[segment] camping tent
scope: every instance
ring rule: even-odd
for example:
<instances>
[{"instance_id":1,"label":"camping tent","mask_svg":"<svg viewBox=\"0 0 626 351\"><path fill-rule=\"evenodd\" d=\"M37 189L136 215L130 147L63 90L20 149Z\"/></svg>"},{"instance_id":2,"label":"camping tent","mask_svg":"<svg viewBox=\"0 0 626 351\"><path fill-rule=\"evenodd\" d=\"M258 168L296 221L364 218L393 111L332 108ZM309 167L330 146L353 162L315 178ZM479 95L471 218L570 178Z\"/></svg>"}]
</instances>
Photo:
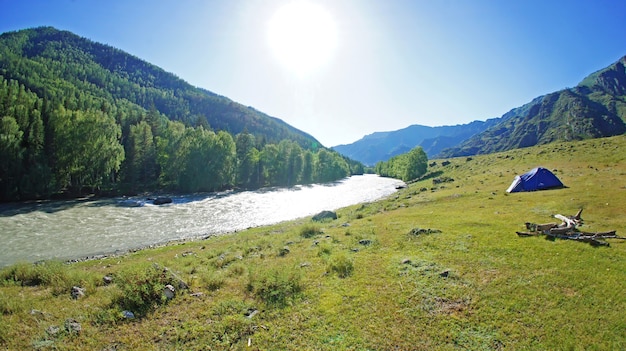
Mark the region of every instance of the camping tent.
<instances>
[{"instance_id":1,"label":"camping tent","mask_svg":"<svg viewBox=\"0 0 626 351\"><path fill-rule=\"evenodd\" d=\"M526 173L516 177L510 186L506 191L507 193L515 192L530 191L541 190L560 187L564 186L562 182L550 171L544 168L538 167Z\"/></svg>"}]
</instances>

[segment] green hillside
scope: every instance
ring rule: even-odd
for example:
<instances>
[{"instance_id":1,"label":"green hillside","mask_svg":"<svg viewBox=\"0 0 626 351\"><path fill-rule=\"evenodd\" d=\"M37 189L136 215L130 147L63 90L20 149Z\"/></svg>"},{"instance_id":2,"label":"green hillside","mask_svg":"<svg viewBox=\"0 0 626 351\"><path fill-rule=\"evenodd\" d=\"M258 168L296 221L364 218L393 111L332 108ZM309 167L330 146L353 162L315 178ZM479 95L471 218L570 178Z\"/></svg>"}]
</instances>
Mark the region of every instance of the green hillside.
<instances>
[{"instance_id":1,"label":"green hillside","mask_svg":"<svg viewBox=\"0 0 626 351\"><path fill-rule=\"evenodd\" d=\"M253 188L274 185L287 185L333 181L355 173L362 173L362 165L325 148L309 135L277 119L213 93L192 86L174 75L131 55L109 46L93 42L69 32L46 27L0 34L0 159L0 201L18 201L56 197L74 197L89 194L105 195L132 194L149 191L173 191L184 192L213 191L232 187Z\"/></svg>"},{"instance_id":2,"label":"green hillside","mask_svg":"<svg viewBox=\"0 0 626 351\"><path fill-rule=\"evenodd\" d=\"M192 86L175 75L136 57L113 47L95 42L67 31L63 31L50 27L41 27L5 33L0 36L0 73L6 80L15 80L46 100L67 102L85 97L118 105L123 100L147 110L153 107L171 120L180 121L188 125L207 125L216 130L224 130L234 135L246 130L257 137L262 137L275 144L286 138L296 141L303 147L309 148L318 142L311 136L278 119L209 91Z\"/></svg>"},{"instance_id":3,"label":"green hillside","mask_svg":"<svg viewBox=\"0 0 626 351\"><path fill-rule=\"evenodd\" d=\"M443 151L440 155L444 157L465 156L489 153L546 144L556 141L580 140L617 135L626 133L626 56L612 65L588 76L578 86L542 96L523 106L504 115L500 123L472 137L455 147Z\"/></svg>"},{"instance_id":4,"label":"green hillside","mask_svg":"<svg viewBox=\"0 0 626 351\"><path fill-rule=\"evenodd\" d=\"M525 222L542 223L554 221L553 214L573 215L583 207L584 231L616 230L618 235L626 236L626 135L616 137L556 143L479 156L431 160L430 175L386 199L340 209L338 220L318 223L306 218L268 227L262 227L200 241L181 243L100 260L65 265L54 263L19 265L0 270L0 345L6 349L109 350L245 350L626 350L626 298L626 240L608 239L611 247L594 247L582 242L517 237ZM511 194L504 193L514 177L539 165L552 170L567 187L563 189ZM177 293L170 301L162 295L165 283L174 285ZM69 296L73 286L84 288L84 296L74 300ZM124 317L124 310L135 313L135 318ZM180 279L188 284L188 289L180 288ZM108 284L102 280L106 275L113 281Z\"/></svg>"}]
</instances>

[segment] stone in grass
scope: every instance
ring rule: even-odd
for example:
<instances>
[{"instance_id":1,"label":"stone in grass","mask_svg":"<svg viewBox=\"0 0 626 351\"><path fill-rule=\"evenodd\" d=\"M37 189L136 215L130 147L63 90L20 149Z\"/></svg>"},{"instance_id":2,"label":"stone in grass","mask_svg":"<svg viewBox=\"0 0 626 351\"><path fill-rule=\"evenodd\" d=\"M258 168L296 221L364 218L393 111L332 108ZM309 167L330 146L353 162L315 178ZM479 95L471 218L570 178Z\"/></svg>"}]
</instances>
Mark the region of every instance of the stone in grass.
<instances>
[{"instance_id":1,"label":"stone in grass","mask_svg":"<svg viewBox=\"0 0 626 351\"><path fill-rule=\"evenodd\" d=\"M244 316L250 319L254 317L255 315L259 313L259 311L255 308L250 308L245 311L247 312L244 312Z\"/></svg>"},{"instance_id":2,"label":"stone in grass","mask_svg":"<svg viewBox=\"0 0 626 351\"><path fill-rule=\"evenodd\" d=\"M171 285L169 284L164 287L164 293L165 297L169 300L173 299L175 295L175 288Z\"/></svg>"},{"instance_id":3,"label":"stone in grass","mask_svg":"<svg viewBox=\"0 0 626 351\"><path fill-rule=\"evenodd\" d=\"M329 220L335 220L338 218L336 213L332 211L322 211L312 217L312 220L318 222Z\"/></svg>"},{"instance_id":4,"label":"stone in grass","mask_svg":"<svg viewBox=\"0 0 626 351\"><path fill-rule=\"evenodd\" d=\"M437 229L430 229L418 228L414 228L408 233L411 235L420 236L418 235L426 234L430 234L441 233L441 231Z\"/></svg>"},{"instance_id":5,"label":"stone in grass","mask_svg":"<svg viewBox=\"0 0 626 351\"><path fill-rule=\"evenodd\" d=\"M70 335L75 334L77 335L81 333L82 329L81 324L74 319L70 318L65 321L65 329Z\"/></svg>"},{"instance_id":6,"label":"stone in grass","mask_svg":"<svg viewBox=\"0 0 626 351\"><path fill-rule=\"evenodd\" d=\"M283 248L279 250L279 256L284 256L290 253L290 250L288 246L287 246L283 247Z\"/></svg>"},{"instance_id":7,"label":"stone in grass","mask_svg":"<svg viewBox=\"0 0 626 351\"><path fill-rule=\"evenodd\" d=\"M71 290L71 297L74 299L78 299L85 296L85 289L77 286L73 286Z\"/></svg>"},{"instance_id":8,"label":"stone in grass","mask_svg":"<svg viewBox=\"0 0 626 351\"><path fill-rule=\"evenodd\" d=\"M368 246L372 244L372 240L366 239L361 239L360 241L359 239L359 244L366 246Z\"/></svg>"},{"instance_id":9,"label":"stone in grass","mask_svg":"<svg viewBox=\"0 0 626 351\"><path fill-rule=\"evenodd\" d=\"M51 326L46 329L46 332L48 335L53 337L57 335L61 330L59 326Z\"/></svg>"}]
</instances>

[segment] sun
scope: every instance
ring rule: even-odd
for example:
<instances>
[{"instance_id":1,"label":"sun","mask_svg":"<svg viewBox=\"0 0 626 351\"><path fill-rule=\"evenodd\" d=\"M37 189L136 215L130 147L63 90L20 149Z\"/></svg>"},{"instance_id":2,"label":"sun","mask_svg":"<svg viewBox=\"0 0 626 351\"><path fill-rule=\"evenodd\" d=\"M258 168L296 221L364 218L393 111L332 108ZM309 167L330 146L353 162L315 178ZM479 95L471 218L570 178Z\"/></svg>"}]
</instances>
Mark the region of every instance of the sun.
<instances>
[{"instance_id":1,"label":"sun","mask_svg":"<svg viewBox=\"0 0 626 351\"><path fill-rule=\"evenodd\" d=\"M295 0L279 8L270 20L268 26L268 42L274 56L279 60L281 64L294 73L300 76L305 76L311 73L329 61L337 47L337 28L331 15L323 7L307 1Z\"/></svg>"}]
</instances>

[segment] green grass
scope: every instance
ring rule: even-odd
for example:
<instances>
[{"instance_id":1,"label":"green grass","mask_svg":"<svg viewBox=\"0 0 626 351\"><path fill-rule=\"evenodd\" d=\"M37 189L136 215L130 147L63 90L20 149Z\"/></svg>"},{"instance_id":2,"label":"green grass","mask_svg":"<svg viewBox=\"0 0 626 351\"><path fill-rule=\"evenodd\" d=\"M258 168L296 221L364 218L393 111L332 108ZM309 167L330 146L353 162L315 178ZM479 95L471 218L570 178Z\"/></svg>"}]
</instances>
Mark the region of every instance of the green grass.
<instances>
[{"instance_id":1,"label":"green grass","mask_svg":"<svg viewBox=\"0 0 626 351\"><path fill-rule=\"evenodd\" d=\"M524 229L524 222L551 223L553 214L573 215L583 207L584 231L617 230L618 235L626 236L626 136L569 143L559 143L483 156L450 159L446 167L439 159L429 172L455 181L435 184L432 178L421 180L383 200L337 210L340 220L314 224L307 218L195 242L179 243L111 258L68 265L52 262L41 265L21 264L0 271L0 349L101 350L205 350L210 349L321 350L626 350L626 241L609 240L611 246L594 248L587 244L563 240L549 241L539 237L519 238L514 232ZM538 165L553 170L568 188L530 193L505 194L513 177ZM178 289L175 298L166 302L158 293L164 284L172 283L172 275L163 276L154 263L188 283L190 289ZM81 334L46 332L52 326L62 327L69 317L82 324ZM86 297L72 301L69 290L75 285L86 287ZM137 319L122 318L121 310L136 307ZM114 278L111 285L101 283L105 274Z\"/></svg>"}]
</instances>

